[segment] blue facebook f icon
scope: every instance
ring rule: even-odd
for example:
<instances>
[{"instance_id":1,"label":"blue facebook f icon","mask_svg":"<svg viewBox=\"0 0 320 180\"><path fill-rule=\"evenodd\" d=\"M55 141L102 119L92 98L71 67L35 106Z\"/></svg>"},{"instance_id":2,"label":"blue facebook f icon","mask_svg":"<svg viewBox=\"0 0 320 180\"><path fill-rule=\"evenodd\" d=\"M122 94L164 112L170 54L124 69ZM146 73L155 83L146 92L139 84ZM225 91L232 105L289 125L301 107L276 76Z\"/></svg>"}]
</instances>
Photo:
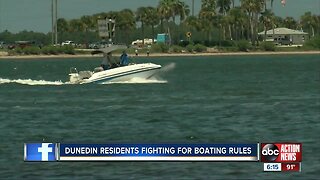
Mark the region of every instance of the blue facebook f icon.
<instances>
[{"instance_id":1,"label":"blue facebook f icon","mask_svg":"<svg viewBox=\"0 0 320 180\"><path fill-rule=\"evenodd\" d=\"M56 160L55 155L55 144L51 143L26 143L24 146L24 160L27 161L54 161Z\"/></svg>"}]
</instances>

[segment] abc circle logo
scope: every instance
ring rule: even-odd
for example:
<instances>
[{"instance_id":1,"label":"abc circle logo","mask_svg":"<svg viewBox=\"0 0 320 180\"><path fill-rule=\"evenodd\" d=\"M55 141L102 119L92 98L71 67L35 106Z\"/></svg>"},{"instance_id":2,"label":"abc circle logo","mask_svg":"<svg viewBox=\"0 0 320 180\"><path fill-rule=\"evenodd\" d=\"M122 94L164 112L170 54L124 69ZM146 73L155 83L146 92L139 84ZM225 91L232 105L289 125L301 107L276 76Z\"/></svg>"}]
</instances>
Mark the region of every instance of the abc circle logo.
<instances>
[{"instance_id":1,"label":"abc circle logo","mask_svg":"<svg viewBox=\"0 0 320 180\"><path fill-rule=\"evenodd\" d=\"M278 147L273 144L267 144L262 148L262 152L261 152L265 159L269 161L273 161L276 160L279 154L279 150Z\"/></svg>"}]
</instances>

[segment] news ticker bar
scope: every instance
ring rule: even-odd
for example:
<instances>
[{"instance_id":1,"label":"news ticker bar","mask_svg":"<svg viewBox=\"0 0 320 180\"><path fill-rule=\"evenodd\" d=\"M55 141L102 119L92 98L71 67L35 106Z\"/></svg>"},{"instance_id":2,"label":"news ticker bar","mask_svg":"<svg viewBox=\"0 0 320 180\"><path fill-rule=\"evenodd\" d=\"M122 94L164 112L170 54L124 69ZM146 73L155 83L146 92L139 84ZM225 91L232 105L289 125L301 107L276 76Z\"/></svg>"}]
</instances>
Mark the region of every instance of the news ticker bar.
<instances>
[{"instance_id":1,"label":"news ticker bar","mask_svg":"<svg viewBox=\"0 0 320 180\"><path fill-rule=\"evenodd\" d=\"M25 161L259 161L258 143L252 144L74 144L52 143L26 143L24 149L24 157Z\"/></svg>"},{"instance_id":2,"label":"news ticker bar","mask_svg":"<svg viewBox=\"0 0 320 180\"><path fill-rule=\"evenodd\" d=\"M251 161L274 162L272 163L281 162L290 163L301 162L302 158L302 148L301 143L264 143L242 144L75 144L53 143L26 143L24 146L24 160L27 161Z\"/></svg>"}]
</instances>

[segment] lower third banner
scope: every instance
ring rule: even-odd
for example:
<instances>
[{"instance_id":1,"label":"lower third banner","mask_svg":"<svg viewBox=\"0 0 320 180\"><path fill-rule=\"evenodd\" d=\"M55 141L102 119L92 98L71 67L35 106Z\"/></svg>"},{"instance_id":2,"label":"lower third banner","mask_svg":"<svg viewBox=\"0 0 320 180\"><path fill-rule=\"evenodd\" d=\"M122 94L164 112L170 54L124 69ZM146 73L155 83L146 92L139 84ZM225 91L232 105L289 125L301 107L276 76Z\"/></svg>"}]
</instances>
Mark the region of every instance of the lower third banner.
<instances>
[{"instance_id":1,"label":"lower third banner","mask_svg":"<svg viewBox=\"0 0 320 180\"><path fill-rule=\"evenodd\" d=\"M58 142L57 146L59 150L57 157L57 161L258 161L259 159L258 144L59 144Z\"/></svg>"}]
</instances>

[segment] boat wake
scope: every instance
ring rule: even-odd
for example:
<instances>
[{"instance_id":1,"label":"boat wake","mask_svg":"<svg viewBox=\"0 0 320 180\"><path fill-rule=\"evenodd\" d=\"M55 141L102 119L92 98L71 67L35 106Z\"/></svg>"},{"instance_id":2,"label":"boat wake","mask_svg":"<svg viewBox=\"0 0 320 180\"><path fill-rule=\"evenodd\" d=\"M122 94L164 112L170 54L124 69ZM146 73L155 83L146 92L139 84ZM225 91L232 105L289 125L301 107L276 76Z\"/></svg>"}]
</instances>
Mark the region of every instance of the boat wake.
<instances>
[{"instance_id":1,"label":"boat wake","mask_svg":"<svg viewBox=\"0 0 320 180\"><path fill-rule=\"evenodd\" d=\"M30 85L32 86L37 85L76 85L69 82L53 81L38 80L26 79L15 79L13 80L0 78L0 84L17 83L15 84ZM134 78L129 81L110 82L102 83L105 84L134 84L153 83L167 83L167 81L165 80L161 80L157 78L145 79L138 78Z\"/></svg>"},{"instance_id":2,"label":"boat wake","mask_svg":"<svg viewBox=\"0 0 320 180\"><path fill-rule=\"evenodd\" d=\"M26 79L16 79L12 80L10 79L6 79L0 78L0 84L6 84L13 83L25 85L32 85L30 86L39 85L76 85L69 82L53 81L38 80ZM110 82L102 83L105 84L138 84L157 83L167 83L167 81L165 80L161 80L158 78L145 79L139 78L134 78L129 81Z\"/></svg>"},{"instance_id":3,"label":"boat wake","mask_svg":"<svg viewBox=\"0 0 320 180\"><path fill-rule=\"evenodd\" d=\"M162 80L157 77L153 77L148 79L140 78L132 78L131 80L127 81L110 82L101 83L104 84L147 84L162 83L167 83L167 81L166 80Z\"/></svg>"},{"instance_id":4,"label":"boat wake","mask_svg":"<svg viewBox=\"0 0 320 180\"><path fill-rule=\"evenodd\" d=\"M12 80L10 79L6 79L0 78L0 84L14 83L26 85L61 85L66 84L66 83L59 81L50 81L40 80L24 79L16 79Z\"/></svg>"}]
</instances>

